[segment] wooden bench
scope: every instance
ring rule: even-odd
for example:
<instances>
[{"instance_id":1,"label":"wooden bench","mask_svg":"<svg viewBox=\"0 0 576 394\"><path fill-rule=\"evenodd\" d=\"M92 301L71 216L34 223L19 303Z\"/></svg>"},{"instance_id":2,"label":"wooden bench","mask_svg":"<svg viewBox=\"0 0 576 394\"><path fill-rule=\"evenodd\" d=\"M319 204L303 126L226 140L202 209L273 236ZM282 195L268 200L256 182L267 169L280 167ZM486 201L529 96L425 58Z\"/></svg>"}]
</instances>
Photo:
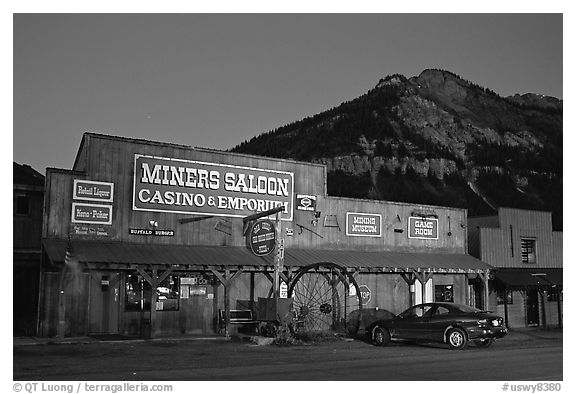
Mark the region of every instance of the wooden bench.
<instances>
[{"instance_id":1,"label":"wooden bench","mask_svg":"<svg viewBox=\"0 0 576 394\"><path fill-rule=\"evenodd\" d=\"M252 310L248 309L231 309L229 312L229 323L236 325L257 325L259 322L254 319ZM225 315L225 310L219 309L219 327L218 331L220 332L224 329L226 324Z\"/></svg>"}]
</instances>

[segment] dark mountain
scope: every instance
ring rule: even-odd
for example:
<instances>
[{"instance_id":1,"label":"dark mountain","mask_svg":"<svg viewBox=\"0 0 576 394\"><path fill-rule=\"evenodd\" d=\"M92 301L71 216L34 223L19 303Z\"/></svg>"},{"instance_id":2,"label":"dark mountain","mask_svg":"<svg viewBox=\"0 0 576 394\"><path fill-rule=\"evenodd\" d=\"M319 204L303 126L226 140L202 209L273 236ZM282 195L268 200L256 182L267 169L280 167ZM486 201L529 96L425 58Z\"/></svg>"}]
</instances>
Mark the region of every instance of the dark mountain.
<instances>
[{"instance_id":1,"label":"dark mountain","mask_svg":"<svg viewBox=\"0 0 576 394\"><path fill-rule=\"evenodd\" d=\"M426 70L416 77L408 78L397 74L381 79L376 87L363 95L329 110L265 133L235 147L231 151L281 158L288 158L326 164L328 169L328 194L336 196L377 199L468 208L470 216L492 214L498 206L552 211L555 229L562 229L562 151L563 103L559 99L533 94L517 95L505 98L447 71L439 70Z\"/></svg>"}]
</instances>

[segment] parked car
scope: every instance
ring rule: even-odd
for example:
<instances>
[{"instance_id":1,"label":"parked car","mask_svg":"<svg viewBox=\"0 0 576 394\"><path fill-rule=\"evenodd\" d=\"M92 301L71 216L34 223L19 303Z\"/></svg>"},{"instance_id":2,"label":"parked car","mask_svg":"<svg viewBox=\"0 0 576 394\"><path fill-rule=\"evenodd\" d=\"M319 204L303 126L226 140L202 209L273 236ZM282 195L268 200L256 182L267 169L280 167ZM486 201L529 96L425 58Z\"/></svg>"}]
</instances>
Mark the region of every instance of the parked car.
<instances>
[{"instance_id":1,"label":"parked car","mask_svg":"<svg viewBox=\"0 0 576 394\"><path fill-rule=\"evenodd\" d=\"M400 340L418 342L438 342L448 344L451 349L464 349L470 340L480 347L489 347L495 339L504 337L507 333L507 329L503 326L503 318L486 311L464 305L444 302L422 304L411 307L394 318L378 320L370 325L368 332L376 345L383 346L394 340Z\"/></svg>"}]
</instances>

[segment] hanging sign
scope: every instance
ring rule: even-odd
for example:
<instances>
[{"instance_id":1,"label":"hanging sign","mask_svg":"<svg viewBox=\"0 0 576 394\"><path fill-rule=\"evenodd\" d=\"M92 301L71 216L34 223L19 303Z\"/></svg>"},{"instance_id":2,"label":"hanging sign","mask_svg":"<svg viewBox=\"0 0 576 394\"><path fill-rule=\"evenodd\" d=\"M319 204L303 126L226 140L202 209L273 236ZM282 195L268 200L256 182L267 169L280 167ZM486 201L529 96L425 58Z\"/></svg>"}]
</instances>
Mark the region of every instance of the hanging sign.
<instances>
[{"instance_id":1,"label":"hanging sign","mask_svg":"<svg viewBox=\"0 0 576 394\"><path fill-rule=\"evenodd\" d=\"M294 174L290 172L244 167L214 163L157 157L135 154L134 166L133 210L217 216L244 217L259 212L264 212L283 205L285 210L281 213L281 220L291 221L293 210L293 194Z\"/></svg>"},{"instance_id":2,"label":"hanging sign","mask_svg":"<svg viewBox=\"0 0 576 394\"><path fill-rule=\"evenodd\" d=\"M408 226L408 238L427 239L438 240L438 219L434 218L409 217Z\"/></svg>"},{"instance_id":3,"label":"hanging sign","mask_svg":"<svg viewBox=\"0 0 576 394\"><path fill-rule=\"evenodd\" d=\"M379 214L361 213L347 212L346 217L346 236L353 236L381 237L382 233L382 216Z\"/></svg>"},{"instance_id":4,"label":"hanging sign","mask_svg":"<svg viewBox=\"0 0 576 394\"><path fill-rule=\"evenodd\" d=\"M273 252L276 244L276 232L275 227L272 221L268 219L262 219L264 220L259 220L253 223L246 237L247 246L250 251L257 256L264 256Z\"/></svg>"}]
</instances>

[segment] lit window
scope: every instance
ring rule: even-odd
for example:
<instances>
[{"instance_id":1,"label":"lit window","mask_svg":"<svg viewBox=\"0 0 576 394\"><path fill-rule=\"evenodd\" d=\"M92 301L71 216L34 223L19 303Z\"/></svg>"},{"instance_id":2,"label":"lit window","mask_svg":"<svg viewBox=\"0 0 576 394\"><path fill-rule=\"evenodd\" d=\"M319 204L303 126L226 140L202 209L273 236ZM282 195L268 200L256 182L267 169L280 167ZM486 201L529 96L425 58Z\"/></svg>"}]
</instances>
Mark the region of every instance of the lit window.
<instances>
[{"instance_id":1,"label":"lit window","mask_svg":"<svg viewBox=\"0 0 576 394\"><path fill-rule=\"evenodd\" d=\"M144 278L136 273L127 274L125 290L125 311L150 311L150 304L151 286ZM156 291L155 306L157 311L173 311L179 309L179 277L174 275L169 275L166 279L159 284Z\"/></svg>"},{"instance_id":2,"label":"lit window","mask_svg":"<svg viewBox=\"0 0 576 394\"><path fill-rule=\"evenodd\" d=\"M453 289L453 285L436 285L435 288L435 301L438 302L454 302Z\"/></svg>"},{"instance_id":3,"label":"lit window","mask_svg":"<svg viewBox=\"0 0 576 394\"><path fill-rule=\"evenodd\" d=\"M529 264L536 264L536 239L521 239L521 259L522 263Z\"/></svg>"}]
</instances>

